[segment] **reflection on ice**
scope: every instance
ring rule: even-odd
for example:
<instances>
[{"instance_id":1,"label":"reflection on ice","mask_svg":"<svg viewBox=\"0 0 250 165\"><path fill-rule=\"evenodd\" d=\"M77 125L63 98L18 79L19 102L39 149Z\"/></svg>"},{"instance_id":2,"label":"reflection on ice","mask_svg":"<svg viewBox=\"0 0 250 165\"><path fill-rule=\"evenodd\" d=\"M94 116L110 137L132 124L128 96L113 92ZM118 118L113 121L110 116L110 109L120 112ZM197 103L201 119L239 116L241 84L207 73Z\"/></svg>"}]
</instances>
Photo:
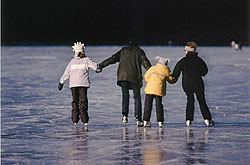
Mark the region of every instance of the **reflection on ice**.
<instances>
[{"instance_id":1,"label":"reflection on ice","mask_svg":"<svg viewBox=\"0 0 250 165\"><path fill-rule=\"evenodd\" d=\"M209 129L205 129L204 133L205 134L198 139L199 140L195 139L194 131L190 128L187 128L186 135L186 141L187 139L186 147L187 153L190 153L187 156L186 161L185 159L186 164L193 164L197 163L200 164L209 163L207 162L206 161L206 155L203 154L208 146L208 139Z\"/></svg>"}]
</instances>

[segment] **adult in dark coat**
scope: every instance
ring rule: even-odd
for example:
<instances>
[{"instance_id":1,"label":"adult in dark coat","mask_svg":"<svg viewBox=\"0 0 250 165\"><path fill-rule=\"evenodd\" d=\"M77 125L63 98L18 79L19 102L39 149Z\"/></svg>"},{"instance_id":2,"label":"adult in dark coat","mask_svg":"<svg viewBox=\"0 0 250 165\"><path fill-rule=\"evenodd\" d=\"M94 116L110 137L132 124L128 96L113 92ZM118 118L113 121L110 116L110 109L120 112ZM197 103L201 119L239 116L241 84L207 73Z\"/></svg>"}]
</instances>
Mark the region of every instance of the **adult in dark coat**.
<instances>
[{"instance_id":1,"label":"adult in dark coat","mask_svg":"<svg viewBox=\"0 0 250 165\"><path fill-rule=\"evenodd\" d=\"M142 115L142 107L140 90L143 85L142 79L143 80L141 65L147 70L151 67L151 63L150 62L146 56L145 52L139 47L137 42L135 40L131 40L129 41L129 45L128 47L124 47L121 49L116 53L110 57L99 64L99 68L104 68L111 64L115 64L115 63L119 62L119 64L117 72L117 85L119 85L122 89L122 114L123 116L122 121L125 123L129 122L128 121L127 116L128 118L129 108L129 90L133 89L133 91L135 102L134 104L135 114L134 114L137 120L137 126L141 126L143 125L141 117Z\"/></svg>"},{"instance_id":2,"label":"adult in dark coat","mask_svg":"<svg viewBox=\"0 0 250 165\"><path fill-rule=\"evenodd\" d=\"M206 103L204 91L204 83L202 77L206 75L208 71L208 69L206 63L199 57L197 51L196 53L197 44L193 42L188 42L186 46L185 47L185 52L186 56L179 60L174 68L173 73L172 73L175 81L173 83L177 81L180 74L182 71L182 85L183 89L187 96L186 115L186 122L187 126L190 126L192 121L193 121L194 115L194 94L196 94L197 100L198 100L202 115L207 126L212 126L214 123L212 119L212 117L208 107Z\"/></svg>"}]
</instances>

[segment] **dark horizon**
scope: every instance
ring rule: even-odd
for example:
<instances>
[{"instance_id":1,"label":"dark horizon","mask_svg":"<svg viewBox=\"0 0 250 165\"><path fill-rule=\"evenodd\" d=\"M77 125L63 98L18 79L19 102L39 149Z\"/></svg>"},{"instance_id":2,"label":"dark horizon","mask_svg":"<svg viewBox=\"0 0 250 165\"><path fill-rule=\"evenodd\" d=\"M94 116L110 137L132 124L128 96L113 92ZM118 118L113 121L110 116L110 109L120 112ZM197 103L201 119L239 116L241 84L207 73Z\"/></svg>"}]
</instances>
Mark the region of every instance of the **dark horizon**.
<instances>
[{"instance_id":1,"label":"dark horizon","mask_svg":"<svg viewBox=\"0 0 250 165\"><path fill-rule=\"evenodd\" d=\"M146 0L107 0L103 1L93 0L77 0L73 1L63 0L35 0L37 1L25 0L21 1L15 0L1 0L1 35L2 33L1 41L2 45L66 45L71 44L76 41L81 41L89 45L122 45L127 44L128 39L132 37L138 39L141 45L168 45L170 40L173 45L182 45L189 41L196 41L199 45L210 46L218 46L229 45L232 40L240 42L244 45L250 45L250 28L249 24L250 16L250 4L249 0L212 0L208 1L192 0L187 1L177 0L156 0L152 1Z\"/></svg>"}]
</instances>

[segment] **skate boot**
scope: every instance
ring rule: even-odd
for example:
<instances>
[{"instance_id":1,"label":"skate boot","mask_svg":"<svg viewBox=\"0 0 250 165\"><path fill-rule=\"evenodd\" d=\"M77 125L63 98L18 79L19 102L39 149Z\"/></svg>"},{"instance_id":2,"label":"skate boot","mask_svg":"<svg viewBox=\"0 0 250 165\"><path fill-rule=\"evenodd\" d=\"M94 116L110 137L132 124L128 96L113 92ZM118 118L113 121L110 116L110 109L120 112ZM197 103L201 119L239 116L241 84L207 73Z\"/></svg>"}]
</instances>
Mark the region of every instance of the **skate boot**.
<instances>
[{"instance_id":1,"label":"skate boot","mask_svg":"<svg viewBox=\"0 0 250 165\"><path fill-rule=\"evenodd\" d=\"M127 121L128 123L128 119L125 115L122 117L122 121L126 127L126 125Z\"/></svg>"},{"instance_id":2,"label":"skate boot","mask_svg":"<svg viewBox=\"0 0 250 165\"><path fill-rule=\"evenodd\" d=\"M151 127L151 125L150 121L144 121L144 127Z\"/></svg>"},{"instance_id":3,"label":"skate boot","mask_svg":"<svg viewBox=\"0 0 250 165\"><path fill-rule=\"evenodd\" d=\"M143 127L144 125L143 121L136 121L137 128L138 127Z\"/></svg>"},{"instance_id":4,"label":"skate boot","mask_svg":"<svg viewBox=\"0 0 250 165\"><path fill-rule=\"evenodd\" d=\"M74 127L78 126L77 125L77 123L73 123Z\"/></svg>"},{"instance_id":5,"label":"skate boot","mask_svg":"<svg viewBox=\"0 0 250 165\"><path fill-rule=\"evenodd\" d=\"M159 126L159 128L163 128L163 122L158 122Z\"/></svg>"},{"instance_id":6,"label":"skate boot","mask_svg":"<svg viewBox=\"0 0 250 165\"><path fill-rule=\"evenodd\" d=\"M188 127L191 126L191 120L187 120L186 123L186 124Z\"/></svg>"},{"instance_id":7,"label":"skate boot","mask_svg":"<svg viewBox=\"0 0 250 165\"><path fill-rule=\"evenodd\" d=\"M88 123L83 123L83 127L85 131L88 131Z\"/></svg>"},{"instance_id":8,"label":"skate boot","mask_svg":"<svg viewBox=\"0 0 250 165\"><path fill-rule=\"evenodd\" d=\"M207 127L208 126L209 127L214 126L214 121L212 120L205 119L204 121Z\"/></svg>"}]
</instances>

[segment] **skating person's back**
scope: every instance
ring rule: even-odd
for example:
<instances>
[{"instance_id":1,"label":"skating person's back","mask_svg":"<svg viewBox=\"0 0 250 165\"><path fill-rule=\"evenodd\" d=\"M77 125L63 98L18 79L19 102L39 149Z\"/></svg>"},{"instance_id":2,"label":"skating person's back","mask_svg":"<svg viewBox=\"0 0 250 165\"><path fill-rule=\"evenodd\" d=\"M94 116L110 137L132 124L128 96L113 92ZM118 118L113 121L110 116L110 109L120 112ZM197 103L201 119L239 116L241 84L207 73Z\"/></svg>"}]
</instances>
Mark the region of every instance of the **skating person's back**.
<instances>
[{"instance_id":1,"label":"skating person's back","mask_svg":"<svg viewBox=\"0 0 250 165\"><path fill-rule=\"evenodd\" d=\"M160 60L159 61L156 65L151 67L145 74L144 77L146 82L146 86L144 90L146 94L145 100L144 115L143 119L144 121L144 126L146 127L150 126L150 122L152 107L153 99L155 99L156 103L156 112L157 122L159 123L159 127L163 127L164 117L164 113L162 101L162 97L166 95L166 92L167 82L169 79L172 80L172 76L170 76L170 70L167 65L170 60L166 58L158 57L157 55L156 59Z\"/></svg>"},{"instance_id":2,"label":"skating person's back","mask_svg":"<svg viewBox=\"0 0 250 165\"><path fill-rule=\"evenodd\" d=\"M195 83L203 83L202 77L206 75L208 71L208 69L204 61L199 57L197 52L188 52L185 57L180 60L176 65L173 72L174 74L174 76L179 77L181 72L182 72L183 76L182 77L182 82L184 86L184 88L189 85Z\"/></svg>"},{"instance_id":3,"label":"skating person's back","mask_svg":"<svg viewBox=\"0 0 250 165\"><path fill-rule=\"evenodd\" d=\"M185 47L185 52L186 56L184 57L179 61L177 63L173 71L173 75L175 82L177 81L181 73L182 73L182 85L183 89L187 96L186 117L186 123L189 127L190 126L192 121L193 121L194 115L194 94L195 94L199 103L202 114L205 121L206 125L211 126L214 124L212 118L211 114L208 107L206 103L204 91L205 91L204 84L202 77L206 75L208 71L208 69L206 63L199 57L197 51L196 53L197 44L193 42L188 42L186 46Z\"/></svg>"},{"instance_id":4,"label":"skating person's back","mask_svg":"<svg viewBox=\"0 0 250 165\"><path fill-rule=\"evenodd\" d=\"M147 70L151 67L151 63L150 62L147 58L145 52L139 47L137 42L134 40L130 40L129 42L129 46L125 47L124 47L117 52L113 55L102 62L98 65L102 68L104 68L111 64L115 64L115 63L119 62L119 65L117 71L117 85L121 86L122 92L122 121L125 123L129 122L128 121L129 105L129 90L133 90L133 91L135 102L134 106L135 112L134 116L136 117L138 126L142 126L143 124L141 118L142 113L141 98L140 90L143 85L142 69L141 65L142 66Z\"/></svg>"},{"instance_id":5,"label":"skating person's back","mask_svg":"<svg viewBox=\"0 0 250 165\"><path fill-rule=\"evenodd\" d=\"M87 57L83 57L75 56L69 63L63 75L60 80L60 83L63 84L68 78L69 80L69 86L70 88L79 86L90 87L89 76L89 68L91 68L96 71L97 65L91 58Z\"/></svg>"},{"instance_id":6,"label":"skating person's back","mask_svg":"<svg viewBox=\"0 0 250 165\"><path fill-rule=\"evenodd\" d=\"M82 123L83 122L86 126L89 120L88 111L88 105L87 90L90 86L89 77L89 68L90 68L96 71L98 68L97 63L96 63L90 58L85 56L84 45L79 42L77 42L72 47L75 54L73 59L70 61L65 70L63 75L61 76L58 87L59 90L62 90L64 82L69 79L69 86L72 93L72 120L75 125L77 124L80 118L81 118Z\"/></svg>"},{"instance_id":7,"label":"skating person's back","mask_svg":"<svg viewBox=\"0 0 250 165\"><path fill-rule=\"evenodd\" d=\"M142 79L143 81L141 65L142 66L146 69L146 70L150 68L151 65L145 54L145 52L139 47L135 45L131 45L127 47L124 47L121 49L111 57L107 59L100 63L100 67L104 68L111 64L113 64L117 62L119 62L118 68L117 71L117 83L120 87L120 82L125 81L127 81L135 84L139 86L140 87L142 87Z\"/></svg>"}]
</instances>

